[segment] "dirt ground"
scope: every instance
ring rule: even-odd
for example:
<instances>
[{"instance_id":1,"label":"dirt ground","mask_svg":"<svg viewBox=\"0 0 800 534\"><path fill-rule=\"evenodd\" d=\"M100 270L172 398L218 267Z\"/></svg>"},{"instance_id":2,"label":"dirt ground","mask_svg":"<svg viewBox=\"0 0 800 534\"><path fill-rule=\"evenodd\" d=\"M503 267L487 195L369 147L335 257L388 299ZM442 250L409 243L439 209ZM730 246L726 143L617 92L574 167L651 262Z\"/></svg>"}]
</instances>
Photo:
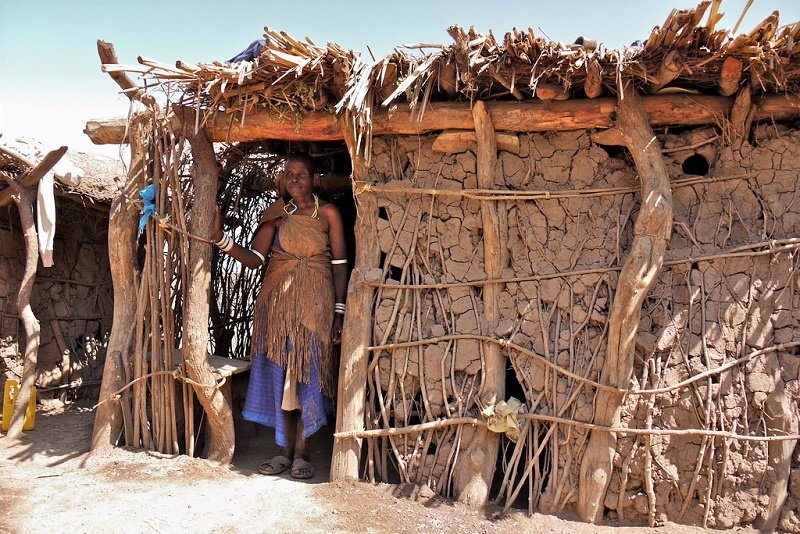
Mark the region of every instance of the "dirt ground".
<instances>
[{"instance_id":1,"label":"dirt ground","mask_svg":"<svg viewBox=\"0 0 800 534\"><path fill-rule=\"evenodd\" d=\"M35 430L27 433L19 443L0 436L0 532L390 532L394 533L449 532L489 533L522 532L628 533L641 531L642 526L626 525L590 526L570 518L513 512L501 518L495 508L476 511L409 486L375 485L355 481L327 483L328 465L319 464L314 479L307 482L293 480L290 476L268 477L257 474L257 467L270 452L268 431L249 431L241 435L233 465L225 466L186 456L164 458L143 452L119 448L100 455L88 453L94 413L87 407L72 405L40 407ZM314 441L313 450L320 457L330 449L330 433ZM657 532L690 533L701 529L668 524Z\"/></svg>"}]
</instances>

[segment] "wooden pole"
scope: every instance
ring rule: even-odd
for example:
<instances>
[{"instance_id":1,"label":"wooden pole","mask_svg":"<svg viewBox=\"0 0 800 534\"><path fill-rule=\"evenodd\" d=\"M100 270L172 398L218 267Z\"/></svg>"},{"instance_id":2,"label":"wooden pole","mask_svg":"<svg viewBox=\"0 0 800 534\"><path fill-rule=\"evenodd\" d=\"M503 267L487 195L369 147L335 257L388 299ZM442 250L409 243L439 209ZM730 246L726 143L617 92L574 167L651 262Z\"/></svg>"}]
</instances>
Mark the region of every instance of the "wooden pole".
<instances>
[{"instance_id":1,"label":"wooden pole","mask_svg":"<svg viewBox=\"0 0 800 534\"><path fill-rule=\"evenodd\" d=\"M101 401L112 395L124 385L125 370L119 366L121 361L125 365L133 359L134 349L129 333L135 329L137 306L137 288L134 282L141 277L137 268L136 255L139 209L136 203L138 192L145 184L147 141L150 134L150 112L136 115L131 123L131 158L127 180L120 195L112 202L108 230L108 245L109 261L114 293L113 318L99 397ZM114 446L123 428L123 417L121 406L116 402L103 402L98 406L95 417L91 446L92 450L104 450Z\"/></svg>"},{"instance_id":2,"label":"wooden pole","mask_svg":"<svg viewBox=\"0 0 800 534\"><path fill-rule=\"evenodd\" d=\"M209 310L211 278L211 244L197 240L190 240L188 244L189 251L187 264L191 274L188 280L183 313L183 348L182 353L187 374L195 382L205 385L215 384L216 380L208 361L209 321ZM187 136L190 143L193 158L192 179L194 195L188 232L206 239L211 238L214 209L215 205L219 170L213 148L204 131L200 130L195 135ZM232 409L222 390L215 387L194 386L197 397L206 412L210 437L207 450L208 459L230 464L234 452L235 442Z\"/></svg>"},{"instance_id":3,"label":"wooden pole","mask_svg":"<svg viewBox=\"0 0 800 534\"><path fill-rule=\"evenodd\" d=\"M741 88L736 97L730 113L730 132L729 137L731 146L735 149L740 149L743 143L748 137L754 114L754 107L752 103L752 92L748 83Z\"/></svg>"},{"instance_id":4,"label":"wooden pole","mask_svg":"<svg viewBox=\"0 0 800 534\"><path fill-rule=\"evenodd\" d=\"M524 132L565 131L613 127L616 100L609 98L595 98L560 101L488 102L486 106L496 131ZM311 112L304 115L300 124L276 118L268 109L251 111L241 122L239 115L219 113L213 116L205 127L212 142L236 142L272 139L318 141L343 140L344 135L334 116L325 112ZM373 135L414 135L443 130L475 130L470 103L445 102L431 104L419 121L410 110L402 106L392 111L379 110L375 112L372 123ZM642 98L642 105L651 125L682 126L715 124L729 114L733 101L731 97L696 95L654 95ZM788 95L767 96L760 104L754 115L754 120L785 120L800 116L800 96ZM122 143L124 129L116 118L112 121L87 123L86 132L92 141L99 144Z\"/></svg>"},{"instance_id":5,"label":"wooden pole","mask_svg":"<svg viewBox=\"0 0 800 534\"><path fill-rule=\"evenodd\" d=\"M36 367L40 336L40 327L30 305L30 296L32 291L38 265L38 240L35 226L33 206L36 196L36 191L32 189L23 187L12 180L8 179L8 186L15 191L14 200L17 206L25 240L25 266L17 297L17 307L22 321L25 334L25 344L23 364L23 372L19 390L15 401L10 424L6 436L12 439L19 439L22 435L25 416L36 377Z\"/></svg>"},{"instance_id":6,"label":"wooden pole","mask_svg":"<svg viewBox=\"0 0 800 534\"><path fill-rule=\"evenodd\" d=\"M639 324L642 304L650 288L654 285L663 264L667 244L670 238L673 218L673 206L668 174L661 153L661 147L651 128L639 96L630 84L620 91L618 127L612 130L630 151L641 180L641 208L634 227L633 243L620 273L617 289L608 319L608 347L600 382L619 388L627 388L633 368L634 342ZM591 433L580 468L578 503L579 515L586 521L597 522L602 519L604 498L611 479L617 434L596 431ZM619 426L623 396L619 392L603 389L597 392L594 405L594 424L614 427Z\"/></svg>"},{"instance_id":7,"label":"wooden pole","mask_svg":"<svg viewBox=\"0 0 800 534\"><path fill-rule=\"evenodd\" d=\"M372 327L374 287L364 283L366 275L371 269L379 268L380 254L379 244L374 234L377 225L378 209L376 195L370 191L357 195L357 218L354 230L356 243L355 265L350 277L348 288L346 313L344 323L337 396L336 431L341 432L364 430L365 404L369 352L368 348L372 342ZM330 475L331 481L358 477L361 447L361 439L335 440L332 457ZM362 182L368 180L368 168L364 157L357 152L355 131L351 116L345 114L342 126L353 167L353 180Z\"/></svg>"},{"instance_id":8,"label":"wooden pole","mask_svg":"<svg viewBox=\"0 0 800 534\"><path fill-rule=\"evenodd\" d=\"M17 439L21 437L25 417L35 381L40 337L40 325L32 310L30 298L38 266L38 238L34 218L34 205L37 193L35 187L44 175L54 167L67 151L67 147L63 146L58 149L49 152L44 158L17 181L8 175L4 176L18 209L25 242L26 255L24 270L17 296L17 307L25 333L25 347L23 361L23 374L18 394L16 398L7 437Z\"/></svg>"},{"instance_id":9,"label":"wooden pole","mask_svg":"<svg viewBox=\"0 0 800 534\"><path fill-rule=\"evenodd\" d=\"M719 82L719 93L724 96L729 96L735 94L739 89L739 85L741 80L743 69L743 64L741 60L733 56L728 56L723 63L720 74Z\"/></svg>"},{"instance_id":10,"label":"wooden pole","mask_svg":"<svg viewBox=\"0 0 800 534\"><path fill-rule=\"evenodd\" d=\"M594 99L601 95L603 91L601 69L599 63L596 59L586 62L586 78L584 84L584 90L587 98Z\"/></svg>"},{"instance_id":11,"label":"wooden pole","mask_svg":"<svg viewBox=\"0 0 800 534\"><path fill-rule=\"evenodd\" d=\"M120 194L112 203L109 218L108 236L110 268L114 294L113 322L108 344L99 398L101 402L96 413L91 446L93 452L111 448L117 441L123 427L123 414L119 403L101 401L110 397L124 385L125 370L119 364L128 365L133 355L130 332L134 330L136 322L137 294L134 281L139 279L136 260L137 221L139 216L139 208L135 203L138 197L138 192L145 184L148 145L152 110L135 115L129 124L131 151L131 157L127 180ZM97 49L102 64L118 63L113 44L98 40ZM143 95L138 91L128 91L136 85L125 73L112 77L131 100L139 99Z\"/></svg>"},{"instance_id":12,"label":"wooden pole","mask_svg":"<svg viewBox=\"0 0 800 534\"><path fill-rule=\"evenodd\" d=\"M476 428L473 440L467 447L455 467L454 486L457 499L472 506L482 507L487 502L499 448L499 435L484 428ZM495 186L494 177L497 158L497 148L495 132L486 105L481 100L474 103L473 112L477 143L477 184L480 189L490 189ZM503 267L501 260L501 237L496 203L489 201L481 201L480 206L483 234L483 244L485 271L488 278L501 277ZM485 361L482 403L488 407L504 399L505 391L505 370L506 360L498 344L483 342ZM497 301L503 288L499 283L482 288L483 314L488 331L484 334L491 335L497 327L500 316Z\"/></svg>"},{"instance_id":13,"label":"wooden pole","mask_svg":"<svg viewBox=\"0 0 800 534\"><path fill-rule=\"evenodd\" d=\"M476 143L476 131L461 130L459 131L446 131L438 135L433 143L432 150L438 153L461 153L475 147ZM496 134L496 140L497 148L518 155L521 150L519 136L513 133L505 133L501 132Z\"/></svg>"}]
</instances>

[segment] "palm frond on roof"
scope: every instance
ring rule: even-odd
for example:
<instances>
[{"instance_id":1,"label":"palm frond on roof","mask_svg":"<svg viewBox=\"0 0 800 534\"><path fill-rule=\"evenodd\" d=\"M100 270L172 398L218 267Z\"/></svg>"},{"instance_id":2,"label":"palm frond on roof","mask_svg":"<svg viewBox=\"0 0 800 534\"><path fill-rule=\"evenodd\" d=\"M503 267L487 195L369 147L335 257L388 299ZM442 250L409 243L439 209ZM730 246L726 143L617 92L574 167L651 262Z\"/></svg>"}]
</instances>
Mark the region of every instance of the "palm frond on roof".
<instances>
[{"instance_id":1,"label":"palm frond on roof","mask_svg":"<svg viewBox=\"0 0 800 534\"><path fill-rule=\"evenodd\" d=\"M253 61L204 63L193 65L179 61L173 66L140 57L141 67L106 66L110 69L141 73L144 88L165 87L177 102L241 117L260 105L279 115L300 114L311 111L349 112L363 128L376 107L405 103L422 114L428 101L558 99L595 97L604 93L613 94L621 80L632 80L641 91L654 92L663 88L716 95L725 63L736 62L742 74L735 81L736 87L749 81L754 92L783 93L800 91L800 46L800 21L780 27L777 10L749 32L736 35L726 29L718 29L720 0L703 0L696 8L673 10L662 25L655 27L645 41L614 50L582 38L569 45L535 34L533 30L513 30L498 38L491 30L486 34L456 26L447 29L454 42L450 45L401 47L369 65L361 60L358 53L329 42L324 48L309 39L297 40L286 33L265 28L265 47Z\"/></svg>"}]
</instances>

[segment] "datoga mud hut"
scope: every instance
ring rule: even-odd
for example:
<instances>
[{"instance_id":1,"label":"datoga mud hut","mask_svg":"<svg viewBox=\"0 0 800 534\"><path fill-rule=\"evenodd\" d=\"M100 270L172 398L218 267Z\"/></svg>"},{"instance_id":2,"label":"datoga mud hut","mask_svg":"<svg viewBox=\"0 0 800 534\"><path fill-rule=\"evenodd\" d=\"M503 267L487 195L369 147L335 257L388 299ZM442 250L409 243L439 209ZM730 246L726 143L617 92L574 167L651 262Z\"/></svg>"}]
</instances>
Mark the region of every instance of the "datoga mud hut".
<instances>
[{"instance_id":1,"label":"datoga mud hut","mask_svg":"<svg viewBox=\"0 0 800 534\"><path fill-rule=\"evenodd\" d=\"M777 11L747 34L719 28L720 2L701 2L697 8L674 12L641 43L613 51L584 37L569 45L550 41L529 30L496 35L451 27L452 45L407 47L370 64L334 44L322 46L266 28L262 47L249 59L231 62L166 64L140 57L141 66L119 66L109 45L99 43L103 67L140 106L129 123L91 122L86 131L96 142L132 144L131 175L112 209L109 239L115 294L114 327L102 390L94 446L117 442L171 452L192 450L191 402L175 393L175 379L198 396L208 421L207 457L229 462L234 447L231 405L207 355L246 357L247 322L257 276L226 267L208 241L214 203L222 202L243 243L267 200L274 163L291 150L304 149L324 163L326 183L353 198L353 261L341 357L331 477L417 483L478 506L488 500L548 513L574 508L587 522L614 517L657 524L665 520L723 528L749 523L800 531L800 475L796 458L800 293L797 249L800 245L798 97L800 24L780 25ZM137 190L156 183L155 216L146 226L145 260L136 263ZM140 87L126 73L142 74Z\"/></svg>"},{"instance_id":2,"label":"datoga mud hut","mask_svg":"<svg viewBox=\"0 0 800 534\"><path fill-rule=\"evenodd\" d=\"M0 174L4 188L0 190L0 340L0 389L8 379L37 386L38 398L72 398L77 395L97 395L105 357L105 340L112 324L113 296L107 250L107 231L110 204L116 193L115 178L123 175L122 167L117 160L70 151L64 147L45 155L35 141L2 137L0 141ZM44 180L51 193L52 204L43 196L36 201L40 180ZM11 424L10 434L21 429L22 418L17 429ZM34 218L35 209L40 214L38 226ZM55 170L48 178L48 170L57 163Z\"/></svg>"}]
</instances>

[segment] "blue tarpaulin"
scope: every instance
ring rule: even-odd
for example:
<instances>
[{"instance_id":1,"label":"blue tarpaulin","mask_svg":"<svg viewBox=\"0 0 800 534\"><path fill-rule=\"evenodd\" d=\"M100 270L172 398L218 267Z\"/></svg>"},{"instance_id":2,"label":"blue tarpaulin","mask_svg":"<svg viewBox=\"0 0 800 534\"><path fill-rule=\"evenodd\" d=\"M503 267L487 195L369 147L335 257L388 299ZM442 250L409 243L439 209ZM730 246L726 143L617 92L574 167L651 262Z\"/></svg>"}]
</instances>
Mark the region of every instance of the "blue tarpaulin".
<instances>
[{"instance_id":1,"label":"blue tarpaulin","mask_svg":"<svg viewBox=\"0 0 800 534\"><path fill-rule=\"evenodd\" d=\"M143 201L143 205L139 222L139 233L143 232L149 219L156 211L155 201L157 190L157 186L154 184L150 184L139 191L139 194Z\"/></svg>"},{"instance_id":2,"label":"blue tarpaulin","mask_svg":"<svg viewBox=\"0 0 800 534\"><path fill-rule=\"evenodd\" d=\"M230 63L233 63L246 60L251 61L260 55L262 47L267 43L264 39L260 39L252 42L246 49L238 54L234 57L229 60Z\"/></svg>"}]
</instances>

